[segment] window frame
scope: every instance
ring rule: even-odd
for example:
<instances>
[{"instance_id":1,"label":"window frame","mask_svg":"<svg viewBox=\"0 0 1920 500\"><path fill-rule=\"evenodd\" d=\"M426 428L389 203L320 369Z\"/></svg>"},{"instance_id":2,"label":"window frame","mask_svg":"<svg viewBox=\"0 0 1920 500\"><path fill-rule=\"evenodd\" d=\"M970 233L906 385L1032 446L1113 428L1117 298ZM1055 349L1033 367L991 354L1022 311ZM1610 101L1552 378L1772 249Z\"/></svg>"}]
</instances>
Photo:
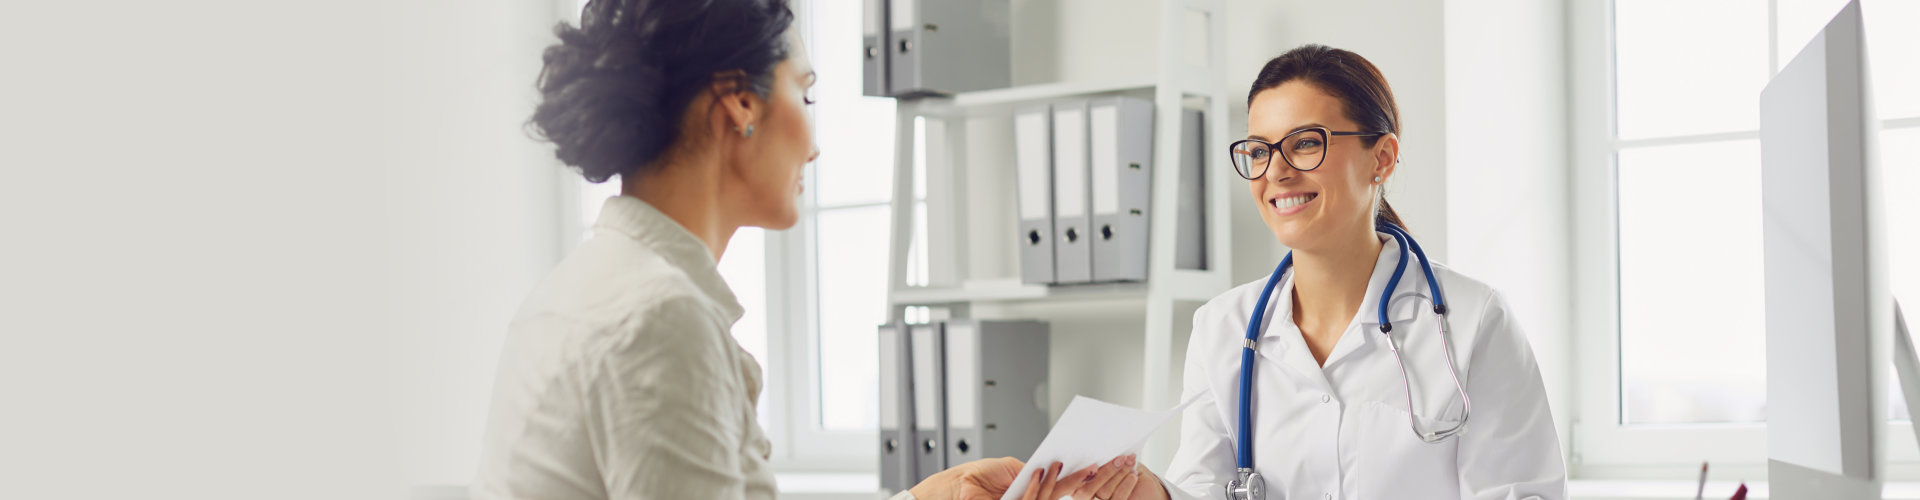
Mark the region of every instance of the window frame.
<instances>
[{"instance_id":1,"label":"window frame","mask_svg":"<svg viewBox=\"0 0 1920 500\"><path fill-rule=\"evenodd\" d=\"M1716 472L1753 478L1765 478L1767 441L1766 424L1721 424L1623 425L1620 344L1618 177L1618 154L1622 149L1681 144L1695 144L1759 138L1758 130L1625 140L1616 138L1615 0L1570 0L1568 13L1569 55L1573 97L1571 109L1574 246L1576 365L1574 381L1577 396L1569 467L1573 477L1597 479L1693 479L1693 462L1709 461ZM1920 449L1916 449L1913 424L1894 421L1876 444L1887 448L1889 480L1920 480ZM1792 54L1779 54L1779 0L1768 0L1769 76L1776 74ZM1920 117L1878 118L1882 131L1920 126Z\"/></svg>"},{"instance_id":2,"label":"window frame","mask_svg":"<svg viewBox=\"0 0 1920 500\"><path fill-rule=\"evenodd\" d=\"M810 165L803 173L804 193L799 201L798 224L788 231L768 231L768 294L768 305L778 310L769 314L769 349L784 362L778 398L774 397L775 383L768 383L768 400L777 400L782 417L774 417L786 441L777 441L772 465L777 472L874 472L879 459L872 446L848 443L872 443L876 435L869 431L835 431L825 429L820 420L822 414L821 337L819 317L820 296L818 216L825 212L889 205L892 191L886 191L886 200L822 205L818 201L819 183L817 166ZM813 20L813 0L794 1L795 22L807 47L818 46ZM818 111L813 107L807 108L810 116Z\"/></svg>"}]
</instances>

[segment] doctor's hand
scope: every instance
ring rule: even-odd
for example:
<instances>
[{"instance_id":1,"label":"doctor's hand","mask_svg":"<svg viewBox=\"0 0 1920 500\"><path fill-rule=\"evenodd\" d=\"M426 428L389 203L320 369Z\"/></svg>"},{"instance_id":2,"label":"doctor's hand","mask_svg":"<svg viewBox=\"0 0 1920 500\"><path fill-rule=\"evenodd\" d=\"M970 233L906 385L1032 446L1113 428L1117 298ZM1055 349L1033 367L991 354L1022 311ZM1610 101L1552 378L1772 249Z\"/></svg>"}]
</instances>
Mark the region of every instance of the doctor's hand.
<instances>
[{"instance_id":1,"label":"doctor's hand","mask_svg":"<svg viewBox=\"0 0 1920 500\"><path fill-rule=\"evenodd\" d=\"M1167 500L1169 496L1157 477L1144 467L1139 465L1135 456L1129 455L1117 458L1098 468L1091 477L1085 478L1082 483L1062 493L1071 495L1075 500Z\"/></svg>"},{"instance_id":2,"label":"doctor's hand","mask_svg":"<svg viewBox=\"0 0 1920 500\"><path fill-rule=\"evenodd\" d=\"M909 489L917 500L998 500L1006 491L1024 466L1020 459L1008 458L982 459L955 466L930 477Z\"/></svg>"},{"instance_id":3,"label":"doctor's hand","mask_svg":"<svg viewBox=\"0 0 1920 500\"><path fill-rule=\"evenodd\" d=\"M1101 470L1100 466L1090 466L1069 474L1064 474L1063 463L1055 462L1034 471L1019 500L1057 500L1072 494L1075 500L1087 498L1082 490L1091 491L1086 485L1090 484L1096 474Z\"/></svg>"}]
</instances>

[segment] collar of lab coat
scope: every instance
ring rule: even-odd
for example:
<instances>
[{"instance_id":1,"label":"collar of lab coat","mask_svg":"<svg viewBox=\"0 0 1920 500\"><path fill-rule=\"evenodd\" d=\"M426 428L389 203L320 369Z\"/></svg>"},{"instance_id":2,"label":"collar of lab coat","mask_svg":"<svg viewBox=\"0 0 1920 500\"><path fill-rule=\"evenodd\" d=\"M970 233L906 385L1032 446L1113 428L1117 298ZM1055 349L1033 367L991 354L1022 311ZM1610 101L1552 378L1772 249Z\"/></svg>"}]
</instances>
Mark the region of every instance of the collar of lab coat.
<instances>
[{"instance_id":1,"label":"collar of lab coat","mask_svg":"<svg viewBox=\"0 0 1920 500\"><path fill-rule=\"evenodd\" d=\"M1377 258L1362 305L1356 312L1357 320L1349 323L1361 327L1359 332L1346 331L1325 363L1330 365L1346 353L1368 345L1379 331L1379 301L1397 265L1401 249L1397 241L1386 233L1376 233L1383 241L1383 247ZM1389 302L1388 317L1396 329L1403 328L1423 310L1429 310L1427 283L1417 255L1409 255L1407 266ZM1286 348L1306 346L1296 327L1291 326L1291 307L1294 284L1294 272L1290 269L1276 293L1271 297L1268 309L1271 313L1265 318L1260 341L1265 344L1272 338L1283 349L1275 354L1284 356ZM1286 324L1276 324L1285 318Z\"/></svg>"},{"instance_id":2,"label":"collar of lab coat","mask_svg":"<svg viewBox=\"0 0 1920 500\"><path fill-rule=\"evenodd\" d=\"M719 305L731 324L744 315L744 309L717 270L717 264L708 248L692 233L658 209L637 198L623 195L610 198L603 204L601 213L594 225L595 231L609 231L633 238L662 256L669 264L682 270L713 303Z\"/></svg>"}]
</instances>

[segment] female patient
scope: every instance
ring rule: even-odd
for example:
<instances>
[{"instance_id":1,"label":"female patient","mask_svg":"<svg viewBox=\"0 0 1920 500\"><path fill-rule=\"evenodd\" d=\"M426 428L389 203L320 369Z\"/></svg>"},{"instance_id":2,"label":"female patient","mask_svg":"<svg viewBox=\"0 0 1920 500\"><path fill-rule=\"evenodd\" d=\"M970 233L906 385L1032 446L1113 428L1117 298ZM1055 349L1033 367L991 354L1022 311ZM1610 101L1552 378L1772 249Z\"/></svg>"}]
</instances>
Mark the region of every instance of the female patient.
<instances>
[{"instance_id":1,"label":"female patient","mask_svg":"<svg viewBox=\"0 0 1920 500\"><path fill-rule=\"evenodd\" d=\"M771 445L755 419L756 398L763 384L758 365L728 334L744 311L715 268L735 230L745 226L784 229L795 225L802 167L816 156L806 93L816 79L785 0L596 0L586 5L579 27L557 26L559 42L546 49L533 127L556 146L557 157L594 183L619 178L622 195L606 201L592 236L553 270L527 299L510 328L494 393L481 467L472 492L475 499L769 499L776 495L768 460ZM932 477L895 498L925 500L998 498L1023 465L1015 459L988 459L961 465ZM1056 466L1025 498L1071 494L1089 471L1060 477Z\"/></svg>"}]
</instances>

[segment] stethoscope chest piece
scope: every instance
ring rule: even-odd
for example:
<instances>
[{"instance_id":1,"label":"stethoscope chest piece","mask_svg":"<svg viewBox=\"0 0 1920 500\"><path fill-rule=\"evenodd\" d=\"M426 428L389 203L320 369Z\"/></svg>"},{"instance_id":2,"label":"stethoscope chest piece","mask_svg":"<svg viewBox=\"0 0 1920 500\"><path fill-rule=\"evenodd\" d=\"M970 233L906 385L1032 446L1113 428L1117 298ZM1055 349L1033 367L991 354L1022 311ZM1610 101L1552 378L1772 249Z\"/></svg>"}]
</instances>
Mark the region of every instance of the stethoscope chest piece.
<instances>
[{"instance_id":1,"label":"stethoscope chest piece","mask_svg":"<svg viewBox=\"0 0 1920 500\"><path fill-rule=\"evenodd\" d=\"M1249 469L1238 469L1238 478L1229 482L1225 487L1226 497L1230 500L1265 500L1264 481L1260 474Z\"/></svg>"},{"instance_id":2,"label":"stethoscope chest piece","mask_svg":"<svg viewBox=\"0 0 1920 500\"><path fill-rule=\"evenodd\" d=\"M1464 431L1470 409L1470 401L1457 373L1448 340L1447 307L1431 265L1420 246L1398 226L1382 221L1376 227L1397 241L1401 249L1396 267L1380 296L1378 315L1381 333L1387 336L1387 341L1399 366L1406 392L1409 423L1417 437L1428 443L1437 443ZM1417 255L1432 296L1431 300L1438 324L1441 345L1446 356L1448 370L1454 381L1462 403L1461 421L1452 428L1439 431L1424 431L1414 417L1414 404L1410 377L1399 346L1391 335L1392 326L1388 313L1388 306L1409 261L1409 254ZM1254 351L1266 313L1267 302L1293 262L1290 251L1269 277L1258 298L1247 326L1241 359L1238 426L1235 458L1237 477L1223 488L1227 500L1265 500L1264 479L1253 469L1252 426L1252 395Z\"/></svg>"}]
</instances>

